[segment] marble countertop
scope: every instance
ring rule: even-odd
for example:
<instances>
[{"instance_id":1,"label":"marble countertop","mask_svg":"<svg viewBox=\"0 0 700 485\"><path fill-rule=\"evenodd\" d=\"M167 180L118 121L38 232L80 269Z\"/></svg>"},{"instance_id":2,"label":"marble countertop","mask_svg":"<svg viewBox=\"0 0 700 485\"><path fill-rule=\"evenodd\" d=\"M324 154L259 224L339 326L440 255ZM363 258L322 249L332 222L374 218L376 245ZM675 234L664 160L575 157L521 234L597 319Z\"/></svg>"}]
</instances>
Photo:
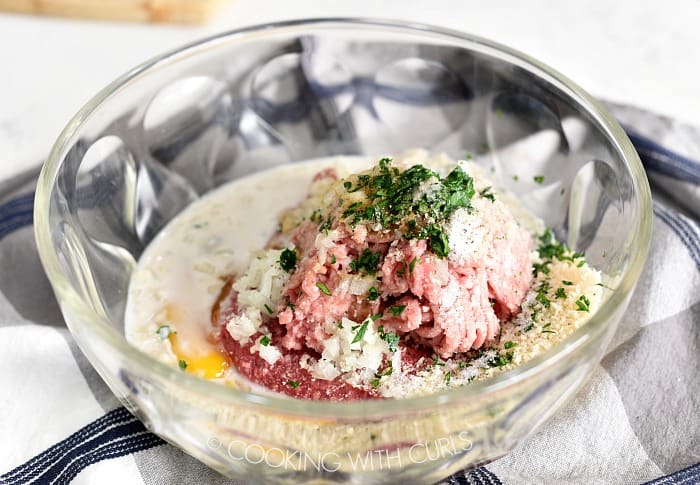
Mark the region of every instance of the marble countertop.
<instances>
[{"instance_id":1,"label":"marble countertop","mask_svg":"<svg viewBox=\"0 0 700 485\"><path fill-rule=\"evenodd\" d=\"M700 126L700 98L697 87L700 76L700 0L655 1L651 0L597 0L573 2L546 0L478 2L461 0L354 0L350 2L324 2L320 0L235 0L222 15L206 26L194 27L83 21L0 14L0 133L0 179L41 162L65 123L97 91L120 74L149 57L210 34L246 25L290 18L335 16L363 16L395 18L445 26L483 36L511 46L543 61L568 76L596 96L645 108Z\"/></svg>"}]
</instances>

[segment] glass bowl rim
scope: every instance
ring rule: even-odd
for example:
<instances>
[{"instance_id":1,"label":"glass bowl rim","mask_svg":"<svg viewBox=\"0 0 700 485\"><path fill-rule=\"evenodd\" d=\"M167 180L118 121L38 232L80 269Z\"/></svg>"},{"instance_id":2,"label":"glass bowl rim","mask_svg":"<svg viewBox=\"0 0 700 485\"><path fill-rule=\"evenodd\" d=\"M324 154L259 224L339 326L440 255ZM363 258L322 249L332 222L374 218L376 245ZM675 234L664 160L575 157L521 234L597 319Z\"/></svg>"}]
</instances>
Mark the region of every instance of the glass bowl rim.
<instances>
[{"instance_id":1,"label":"glass bowl rim","mask_svg":"<svg viewBox=\"0 0 700 485\"><path fill-rule=\"evenodd\" d=\"M652 213L650 188L638 154L622 128L600 103L576 84L557 71L529 56L511 48L483 38L451 29L418 23L384 19L331 17L288 20L255 25L222 32L185 45L150 59L133 68L109 84L88 101L67 124L53 146L41 172L37 185L34 212L34 231L41 260L63 312L68 310L80 320L81 325L140 370L180 385L192 392L217 400L222 404L255 407L269 412L339 419L363 418L389 416L407 412L432 411L437 406L454 404L472 399L483 399L512 387L546 370L602 332L619 305L623 304L633 289L644 265L650 241ZM427 36L451 40L456 45L472 49L479 47L511 64L517 62L519 66L557 86L593 119L627 164L640 205L639 221L632 236L635 246L627 269L621 276L618 286L586 323L556 345L516 368L470 385L420 397L396 399L337 402L302 400L252 393L205 380L152 359L128 343L123 335L111 326L107 317L92 311L71 285L62 270L53 246L49 218L49 206L55 180L70 142L95 111L109 101L112 95L151 71L228 42L236 42L261 35L317 29L331 30L339 27L382 31Z\"/></svg>"}]
</instances>

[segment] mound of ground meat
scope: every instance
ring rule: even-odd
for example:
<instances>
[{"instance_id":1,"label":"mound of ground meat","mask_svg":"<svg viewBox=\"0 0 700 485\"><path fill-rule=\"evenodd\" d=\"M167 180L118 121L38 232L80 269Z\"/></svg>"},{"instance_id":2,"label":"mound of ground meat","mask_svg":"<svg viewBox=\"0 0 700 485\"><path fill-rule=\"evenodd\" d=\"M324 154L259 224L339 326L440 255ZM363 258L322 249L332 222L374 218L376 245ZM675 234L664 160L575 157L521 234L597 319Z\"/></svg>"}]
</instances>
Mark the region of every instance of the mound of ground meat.
<instances>
[{"instance_id":1,"label":"mound of ground meat","mask_svg":"<svg viewBox=\"0 0 700 485\"><path fill-rule=\"evenodd\" d=\"M532 280L529 234L518 225L502 201L476 196L469 208L460 208L452 214L448 227L451 249L448 256L435 254L426 239L407 238L398 230L389 230L370 224L350 224L339 209L327 216L325 225L319 220L304 219L288 236L298 255L298 263L283 291L283 299L277 309L279 323L287 330L281 341L283 347L289 350L311 349L320 353L328 336L327 327L345 317L359 323L371 316L376 323L399 335L403 346L417 345L430 349L443 358L482 347L499 333L500 323L518 312ZM373 279L372 289L360 288L352 282L358 279ZM322 177L336 178L334 173L323 172ZM332 206L342 207L342 199Z\"/></svg>"}]
</instances>

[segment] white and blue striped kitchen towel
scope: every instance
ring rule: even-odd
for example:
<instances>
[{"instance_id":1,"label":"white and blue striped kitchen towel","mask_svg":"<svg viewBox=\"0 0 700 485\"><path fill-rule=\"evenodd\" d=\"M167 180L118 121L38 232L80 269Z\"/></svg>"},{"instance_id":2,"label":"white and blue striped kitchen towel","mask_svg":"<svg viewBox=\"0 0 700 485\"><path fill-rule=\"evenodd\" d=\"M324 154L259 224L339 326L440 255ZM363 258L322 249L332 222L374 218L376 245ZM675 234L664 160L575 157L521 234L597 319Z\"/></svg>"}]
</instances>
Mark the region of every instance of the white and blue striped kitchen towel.
<instances>
[{"instance_id":1,"label":"white and blue striped kitchen towel","mask_svg":"<svg viewBox=\"0 0 700 485\"><path fill-rule=\"evenodd\" d=\"M631 303L606 356L582 390L554 418L509 455L480 468L458 474L446 481L451 484L536 483L628 483L683 484L700 483L700 231L700 130L629 107L610 104L610 108L626 128L647 169L654 194L654 222L650 256ZM2 404L0 418L0 484L37 483L165 483L233 483L151 434L117 401L80 352L63 323L56 301L40 266L32 231L33 186L36 172L0 183L0 339Z\"/></svg>"}]
</instances>

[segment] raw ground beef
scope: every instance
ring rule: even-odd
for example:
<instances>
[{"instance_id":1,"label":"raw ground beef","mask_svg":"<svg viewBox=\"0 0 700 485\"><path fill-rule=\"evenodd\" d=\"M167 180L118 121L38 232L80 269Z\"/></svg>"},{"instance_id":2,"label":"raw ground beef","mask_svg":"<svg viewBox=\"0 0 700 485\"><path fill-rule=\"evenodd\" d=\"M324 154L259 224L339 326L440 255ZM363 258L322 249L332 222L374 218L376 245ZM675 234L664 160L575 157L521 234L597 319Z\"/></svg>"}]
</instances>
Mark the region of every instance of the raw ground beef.
<instances>
[{"instance_id":1,"label":"raw ground beef","mask_svg":"<svg viewBox=\"0 0 700 485\"><path fill-rule=\"evenodd\" d=\"M344 316L359 322L371 315L384 314L376 322L417 343L431 348L442 357L479 348L498 334L500 322L516 314L531 282L530 238L528 233L517 225L503 205L486 201L489 218L483 222L483 258L440 258L428 249L426 240L406 239L382 232L371 232L364 224L352 228L338 217L328 230L331 240L323 242L329 249L322 251L318 249L319 225L307 219L292 231L290 238L299 255L300 261L284 292L286 299L278 308L280 323L287 328L282 344L289 349L311 348L318 352L323 351L323 342L330 336L323 330L327 320L338 321ZM350 275L359 273L350 267L366 251L379 255L377 268L373 268L381 278L376 287L381 297L374 301L367 301L367 295L352 295L344 281ZM399 315L393 315L388 309L393 306L406 306ZM319 283L328 288L330 295L322 293Z\"/></svg>"}]
</instances>

